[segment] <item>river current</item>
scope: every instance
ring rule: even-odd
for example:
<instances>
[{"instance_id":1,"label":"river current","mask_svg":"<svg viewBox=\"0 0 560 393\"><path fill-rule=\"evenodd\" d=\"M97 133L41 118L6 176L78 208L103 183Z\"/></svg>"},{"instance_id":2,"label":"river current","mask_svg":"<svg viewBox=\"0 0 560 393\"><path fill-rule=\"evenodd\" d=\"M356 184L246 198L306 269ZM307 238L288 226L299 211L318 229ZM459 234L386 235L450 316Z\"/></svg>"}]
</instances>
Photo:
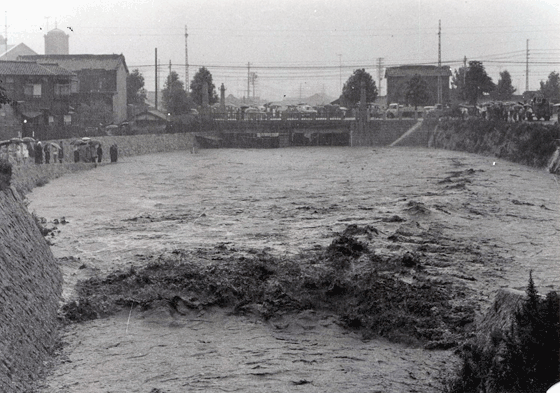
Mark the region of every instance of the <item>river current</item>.
<instances>
[{"instance_id":1,"label":"river current","mask_svg":"<svg viewBox=\"0 0 560 393\"><path fill-rule=\"evenodd\" d=\"M336 234L352 223L382 227L381 216L401 215L411 201L425 205L431 214L422 220L423 226L434 226L466 244L484 248L508 263L485 267L475 261L466 270L483 301L489 302L498 287L525 288L531 269L536 286L542 292L560 288L560 186L557 178L549 173L492 158L458 152L411 148L326 148L317 147L262 150L236 149L200 150L198 154L183 151L126 158L113 164L59 178L29 194L29 210L51 222L65 218L50 242L64 272L64 299L71 299L76 280L106 273L113 269L142 264L143 257L177 249L209 248L220 244L246 249L266 249L271 254L290 255L328 245ZM429 392L439 385L442 372L449 371L456 360L451 352L412 349L379 340L365 341L339 327L334 316L302 312L276 325L249 317L231 317L218 309L180 319L163 313L140 314L133 310L129 313L68 327L64 333L65 348L60 362L46 380L41 392L151 392L216 391L399 392L406 391Z\"/></svg>"}]
</instances>

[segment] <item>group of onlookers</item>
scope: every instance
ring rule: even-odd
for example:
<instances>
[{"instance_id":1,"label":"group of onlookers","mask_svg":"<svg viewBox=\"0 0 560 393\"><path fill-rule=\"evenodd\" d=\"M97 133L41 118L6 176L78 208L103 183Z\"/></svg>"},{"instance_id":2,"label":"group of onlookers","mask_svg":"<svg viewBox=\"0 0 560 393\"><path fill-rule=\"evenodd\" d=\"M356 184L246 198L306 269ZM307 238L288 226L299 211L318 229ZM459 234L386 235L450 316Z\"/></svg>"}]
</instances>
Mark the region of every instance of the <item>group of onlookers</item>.
<instances>
[{"instance_id":1,"label":"group of onlookers","mask_svg":"<svg viewBox=\"0 0 560 393\"><path fill-rule=\"evenodd\" d=\"M0 142L0 158L8 161L13 165L26 165L30 163L41 164L47 164L62 163L64 160L64 145L62 141L58 143L36 141L31 138L15 138L9 141ZM77 143L70 143L74 150L74 162L82 162L101 163L103 158L103 150L100 142L82 140ZM110 147L110 154L111 162L117 162L117 146L115 144Z\"/></svg>"},{"instance_id":2,"label":"group of onlookers","mask_svg":"<svg viewBox=\"0 0 560 393\"><path fill-rule=\"evenodd\" d=\"M8 161L14 165L25 165L34 162L37 164L62 163L64 158L64 150L62 146L62 141L60 144L52 143L47 143L43 144L39 141L35 141L30 138L27 140L10 140L0 146L0 158Z\"/></svg>"}]
</instances>

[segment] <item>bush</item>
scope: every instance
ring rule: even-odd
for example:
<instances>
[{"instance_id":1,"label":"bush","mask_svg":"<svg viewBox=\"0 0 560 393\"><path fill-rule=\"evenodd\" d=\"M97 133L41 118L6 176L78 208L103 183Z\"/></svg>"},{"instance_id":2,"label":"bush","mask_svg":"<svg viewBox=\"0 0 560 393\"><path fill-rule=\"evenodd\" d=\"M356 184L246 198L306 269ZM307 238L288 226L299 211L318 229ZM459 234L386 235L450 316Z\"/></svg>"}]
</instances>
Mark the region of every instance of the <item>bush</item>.
<instances>
[{"instance_id":1,"label":"bush","mask_svg":"<svg viewBox=\"0 0 560 393\"><path fill-rule=\"evenodd\" d=\"M560 378L560 302L556 292L551 292L544 298L539 296L530 275L526 298L521 308L515 314L510 330L494 332L489 348L476 344L465 345L461 354L462 366L456 378L448 384L447 393L490 393L507 391L513 393L544 392Z\"/></svg>"}]
</instances>

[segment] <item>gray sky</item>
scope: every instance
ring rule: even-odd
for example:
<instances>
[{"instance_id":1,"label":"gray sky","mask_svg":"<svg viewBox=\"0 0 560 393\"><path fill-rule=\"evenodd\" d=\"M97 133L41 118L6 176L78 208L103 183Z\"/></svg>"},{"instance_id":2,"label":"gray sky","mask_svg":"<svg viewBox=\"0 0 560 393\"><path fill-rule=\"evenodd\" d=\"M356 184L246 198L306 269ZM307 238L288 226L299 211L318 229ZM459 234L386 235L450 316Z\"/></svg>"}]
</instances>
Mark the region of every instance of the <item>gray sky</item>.
<instances>
[{"instance_id":1,"label":"gray sky","mask_svg":"<svg viewBox=\"0 0 560 393\"><path fill-rule=\"evenodd\" d=\"M540 80L545 80L551 71L560 71L560 0L343 0L220 0L85 0L19 1L12 1L4 6L9 44L25 43L38 53L44 53L44 33L56 26L70 34L70 53L123 53L130 69L138 68L144 76L147 90L154 90L154 48L158 48L160 84L164 82L171 61L173 70L179 73L181 81L185 79L185 25L188 25L188 46L189 72L191 79L200 66L206 66L213 75L215 85L225 84L228 93L240 97L247 93L247 64L251 62L251 70L257 74L255 95L272 100L324 92L333 97L340 95L340 87L356 68L364 68L378 81L377 60L382 57L385 66L417 63L438 64L438 19L442 27L442 62L454 69L461 66L463 58L482 61L493 80L497 82L500 71L507 70L511 73L514 86L525 91L526 40L530 39L529 89L538 89ZM4 20L0 34L6 35ZM385 81L381 84L384 95Z\"/></svg>"}]
</instances>

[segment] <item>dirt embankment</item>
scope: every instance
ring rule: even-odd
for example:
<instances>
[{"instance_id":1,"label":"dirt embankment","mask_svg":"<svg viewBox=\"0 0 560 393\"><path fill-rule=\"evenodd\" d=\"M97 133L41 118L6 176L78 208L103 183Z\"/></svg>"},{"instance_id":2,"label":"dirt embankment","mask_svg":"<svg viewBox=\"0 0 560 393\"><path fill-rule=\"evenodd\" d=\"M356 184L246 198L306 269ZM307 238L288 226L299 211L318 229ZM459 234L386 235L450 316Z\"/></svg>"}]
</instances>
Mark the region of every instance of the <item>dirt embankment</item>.
<instances>
[{"instance_id":1,"label":"dirt embankment","mask_svg":"<svg viewBox=\"0 0 560 393\"><path fill-rule=\"evenodd\" d=\"M551 167L559 167L551 162L556 151L560 137L560 127L557 123L553 125L538 123L513 123L490 121L479 119L470 119L465 121L461 120L440 120L428 144L432 147L464 151L471 153L490 155L510 161L540 168Z\"/></svg>"},{"instance_id":2,"label":"dirt embankment","mask_svg":"<svg viewBox=\"0 0 560 393\"><path fill-rule=\"evenodd\" d=\"M57 314L62 286L62 275L52 254L33 219L26 209L14 187L0 191L0 391L8 393L13 392L30 392L32 384L37 379L53 353L58 342L58 329Z\"/></svg>"}]
</instances>

